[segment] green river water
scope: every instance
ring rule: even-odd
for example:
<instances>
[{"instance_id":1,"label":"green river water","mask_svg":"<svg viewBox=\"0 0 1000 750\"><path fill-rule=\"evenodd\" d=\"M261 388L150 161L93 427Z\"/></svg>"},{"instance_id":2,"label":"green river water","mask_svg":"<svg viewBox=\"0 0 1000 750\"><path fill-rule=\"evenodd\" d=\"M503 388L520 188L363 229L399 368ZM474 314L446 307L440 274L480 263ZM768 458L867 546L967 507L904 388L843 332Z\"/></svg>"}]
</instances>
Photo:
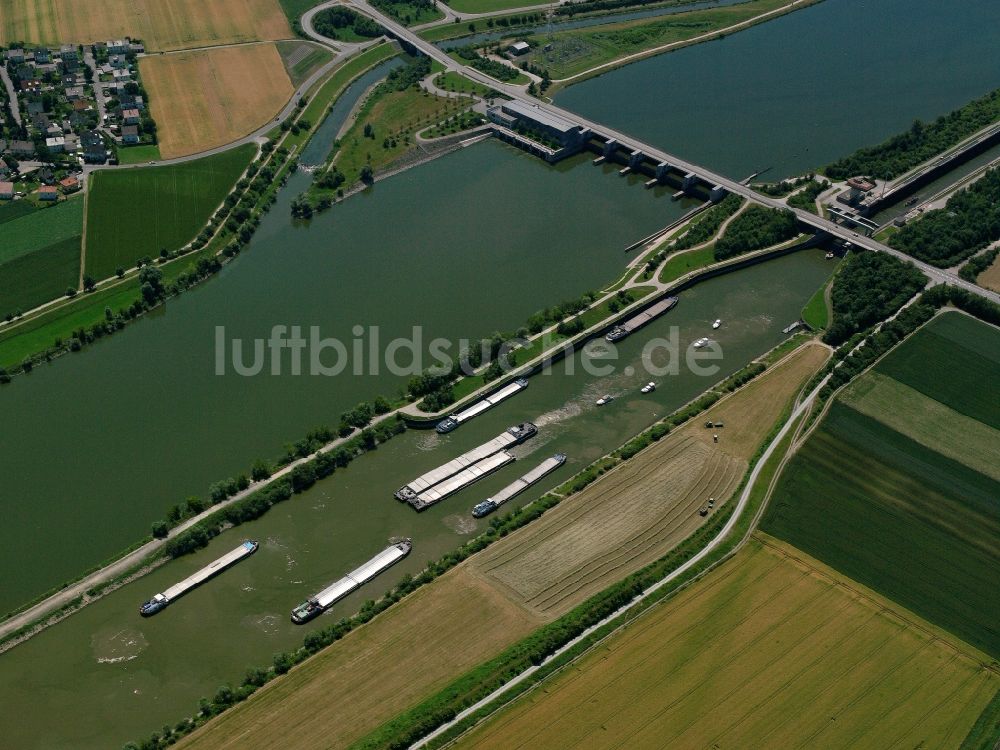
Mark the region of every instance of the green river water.
<instances>
[{"instance_id":1,"label":"green river water","mask_svg":"<svg viewBox=\"0 0 1000 750\"><path fill-rule=\"evenodd\" d=\"M200 696L211 696L223 682L239 683L247 666L268 663L275 652L300 644L305 632L356 610L365 598L376 598L407 572L414 573L486 524L470 517L470 507L556 451L568 454L568 463L515 502L527 502L786 337L780 332L834 268L819 250L809 250L708 281L684 292L676 309L620 344L617 373L599 377L586 374L574 356L575 373L568 375L565 363L532 378L528 389L444 438L431 431L409 431L252 523L214 540L207 549L169 564L110 595L0 657L3 675L0 685L0 735L16 748L110 748L191 712ZM420 514L392 498L395 488L526 418L538 423L539 435L513 451L519 461ZM390 536L412 536L415 549L408 558L307 626L294 626L287 618L292 607L382 548ZM688 373L658 379L659 389L646 397L637 391L650 378L640 366L641 353L648 340L668 335L677 325L682 346L710 332L723 348L722 370L711 378ZM258 553L181 599L153 618L141 619L136 608L144 600L232 548L245 536L261 540ZM595 400L607 392L617 399L607 407L596 407ZM712 333L711 321L721 316L725 326Z\"/></svg>"},{"instance_id":2,"label":"green river water","mask_svg":"<svg viewBox=\"0 0 1000 750\"><path fill-rule=\"evenodd\" d=\"M401 388L405 377L215 376L214 328L224 324L230 336L266 337L272 325L320 325L324 335L350 339L353 325L379 325L383 341L423 325L426 337L476 337L516 326L538 308L601 286L619 275L626 246L677 217L688 208L578 159L553 168L499 143L486 142L393 178L304 225L292 224L286 206L307 179L299 175L263 222L250 250L213 280L105 341L35 372L0 392L0 511L0 611L17 605L135 541L168 506L265 457L364 398ZM683 293L679 307L622 344L619 375L597 377L581 372L535 376L528 390L443 439L432 432L410 432L195 555L175 561L0 656L0 746L16 748L111 748L193 711L198 698L241 679L245 669L299 643L307 629L288 622L290 607L381 549L391 535L412 536L415 550L405 562L339 604L313 628L347 613L476 532L468 508L557 450L569 454L569 464L517 500L524 503L783 339L781 331L833 269L818 251L806 251L709 281ZM820 5L718 42L643 62L563 92L560 103L736 176L773 165L772 177L803 170L904 127L916 116L933 117L1000 83L990 28L996 5L976 0L939 12L940 2L828 0ZM519 462L420 515L390 497L402 483L526 418L538 422L541 434L516 450ZM652 397L637 394L645 373L624 374L646 341L679 325L683 343L705 334L714 318L722 318L723 371L708 380L689 374L664 379ZM231 548L247 535L261 540L261 551L150 620L138 618L137 604ZM656 108L634 93L651 80L665 82ZM863 68L853 88L842 81L851 61ZM602 410L592 402L606 391L620 396ZM883 45L899 58L889 65ZM627 105L617 91L633 92Z\"/></svg>"}]
</instances>

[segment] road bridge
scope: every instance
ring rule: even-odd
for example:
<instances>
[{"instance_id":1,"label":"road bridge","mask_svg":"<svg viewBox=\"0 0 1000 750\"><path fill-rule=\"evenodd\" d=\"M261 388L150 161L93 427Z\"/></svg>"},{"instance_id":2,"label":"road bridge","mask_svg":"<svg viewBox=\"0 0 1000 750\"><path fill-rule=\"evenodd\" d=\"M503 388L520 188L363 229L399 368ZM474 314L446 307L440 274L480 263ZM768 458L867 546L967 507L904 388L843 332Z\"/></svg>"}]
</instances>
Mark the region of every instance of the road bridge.
<instances>
[{"instance_id":1,"label":"road bridge","mask_svg":"<svg viewBox=\"0 0 1000 750\"><path fill-rule=\"evenodd\" d=\"M395 38L443 65L446 70L457 72L468 78L498 91L523 105L532 107L550 116L570 120L607 143L614 141L615 149L630 153L638 151L655 163L665 163L681 173L696 175L703 182L741 196L758 204L775 209L793 211L800 223L820 233L825 233L863 249L887 253L915 265L935 283L942 283L957 287L1000 304L1000 294L982 288L949 271L937 268L846 227L802 209L791 208L779 200L760 194L741 182L713 172L623 133L552 104L527 96L520 88L502 83L455 60L434 45L362 0L347 0L347 4L376 21Z\"/></svg>"}]
</instances>

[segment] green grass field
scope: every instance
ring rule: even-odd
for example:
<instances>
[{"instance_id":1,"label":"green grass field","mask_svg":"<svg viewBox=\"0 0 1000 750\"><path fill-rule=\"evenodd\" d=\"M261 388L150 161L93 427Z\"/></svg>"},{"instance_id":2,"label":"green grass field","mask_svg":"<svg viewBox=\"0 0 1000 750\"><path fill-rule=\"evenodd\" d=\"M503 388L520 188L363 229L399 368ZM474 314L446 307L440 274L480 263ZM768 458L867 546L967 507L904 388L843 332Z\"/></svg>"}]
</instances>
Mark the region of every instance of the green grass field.
<instances>
[{"instance_id":1,"label":"green grass field","mask_svg":"<svg viewBox=\"0 0 1000 750\"><path fill-rule=\"evenodd\" d=\"M80 197L65 201L48 208L25 210L23 201L3 210L12 212L10 220L6 220L0 216L3 228L0 243L0 264L7 263L15 259L75 236L80 236L82 229L84 200Z\"/></svg>"},{"instance_id":2,"label":"green grass field","mask_svg":"<svg viewBox=\"0 0 1000 750\"><path fill-rule=\"evenodd\" d=\"M159 256L161 249L176 250L195 237L233 186L256 152L255 145L248 144L219 154L171 166L96 172L90 190L88 210L86 272L97 279L108 278L119 267L131 267L143 256Z\"/></svg>"},{"instance_id":3,"label":"green grass field","mask_svg":"<svg viewBox=\"0 0 1000 750\"><path fill-rule=\"evenodd\" d=\"M528 7L534 4L545 4L546 0L533 3L532 0L452 0L450 6L456 13L488 13L497 11Z\"/></svg>"},{"instance_id":4,"label":"green grass field","mask_svg":"<svg viewBox=\"0 0 1000 750\"><path fill-rule=\"evenodd\" d=\"M0 225L4 224L15 219L30 213L37 208L31 203L23 199L18 201L8 201L0 205Z\"/></svg>"},{"instance_id":5,"label":"green grass field","mask_svg":"<svg viewBox=\"0 0 1000 750\"><path fill-rule=\"evenodd\" d=\"M803 309L802 314L802 319L811 327L815 330L820 330L825 328L829 323L829 310L825 297L826 283L815 292Z\"/></svg>"},{"instance_id":6,"label":"green grass field","mask_svg":"<svg viewBox=\"0 0 1000 750\"><path fill-rule=\"evenodd\" d=\"M158 145L145 145L141 146L133 146L125 148L119 148L118 152L118 159L120 164L140 164L155 160L159 161L161 157Z\"/></svg>"},{"instance_id":7,"label":"green grass field","mask_svg":"<svg viewBox=\"0 0 1000 750\"><path fill-rule=\"evenodd\" d=\"M659 279L661 283L669 283L692 271L708 266L715 262L714 251L714 244L699 249L684 251L668 258L660 272Z\"/></svg>"},{"instance_id":8,"label":"green grass field","mask_svg":"<svg viewBox=\"0 0 1000 750\"><path fill-rule=\"evenodd\" d=\"M297 88L314 72L332 59L332 53L318 45L297 41L283 41L276 44L279 53L293 86Z\"/></svg>"},{"instance_id":9,"label":"green grass field","mask_svg":"<svg viewBox=\"0 0 1000 750\"><path fill-rule=\"evenodd\" d=\"M777 487L761 527L993 656L1000 656L1000 589L996 585L1000 554L996 541L1000 533L1000 483L913 441L880 422L836 401L821 425L787 467Z\"/></svg>"},{"instance_id":10,"label":"green grass field","mask_svg":"<svg viewBox=\"0 0 1000 750\"><path fill-rule=\"evenodd\" d=\"M0 264L0 315L28 310L63 295L68 287L77 288L79 281L80 251L80 234Z\"/></svg>"},{"instance_id":11,"label":"green grass field","mask_svg":"<svg viewBox=\"0 0 1000 750\"><path fill-rule=\"evenodd\" d=\"M643 19L554 33L550 36L537 36L533 38L539 45L527 56L531 63L550 70L554 79L568 78L585 72L596 66L611 62L621 57L646 51L670 44L680 43L749 21L757 16L790 5L792 0L749 0L732 6L695 10L652 20ZM551 48L545 52L544 47L550 44Z\"/></svg>"},{"instance_id":12,"label":"green grass field","mask_svg":"<svg viewBox=\"0 0 1000 750\"><path fill-rule=\"evenodd\" d=\"M939 316L918 332L903 346L890 353L877 367L877 371L895 379L959 412L1000 430L1000 404L995 385L1000 377L1000 331L959 313L947 313Z\"/></svg>"}]
</instances>

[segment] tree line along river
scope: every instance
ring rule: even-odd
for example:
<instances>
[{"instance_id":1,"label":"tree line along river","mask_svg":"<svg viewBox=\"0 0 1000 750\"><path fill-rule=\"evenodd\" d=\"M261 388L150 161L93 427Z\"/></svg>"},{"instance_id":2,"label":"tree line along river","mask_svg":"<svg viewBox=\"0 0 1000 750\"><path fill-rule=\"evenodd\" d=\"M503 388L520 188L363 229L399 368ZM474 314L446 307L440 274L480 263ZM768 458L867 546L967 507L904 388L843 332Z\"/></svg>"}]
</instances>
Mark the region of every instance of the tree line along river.
<instances>
[{"instance_id":1,"label":"tree line along river","mask_svg":"<svg viewBox=\"0 0 1000 750\"><path fill-rule=\"evenodd\" d=\"M3 475L0 610L5 610L78 573L140 537L167 506L268 456L361 400L402 388L404 377L215 376L214 329L223 324L230 337L265 338L273 324L321 326L324 335L351 339L353 325L380 325L383 342L423 325L426 341L437 336L474 338L518 326L536 309L607 284L624 266L623 247L679 216L686 207L576 159L553 168L500 144L489 141L395 177L304 225L291 222L287 207L309 178L297 175L264 221L249 250L215 279L109 339L37 371L0 392L0 471ZM568 453L568 465L518 501L525 502L702 390L708 383L691 375L672 378L649 398L636 395L644 374L599 377L558 374L535 377L524 393L445 438L418 431L400 437L255 522L117 592L0 657L0 734L11 747L108 747L176 719L225 681L238 682L246 668L300 642L305 631L287 621L290 608L382 547L390 535L413 536L415 552L394 570L338 605L331 616L341 616L476 532L469 507L555 451ZM830 1L717 42L638 63L562 92L559 103L738 177L772 165L768 178L801 172L903 128L916 116L934 117L998 85L1000 67L982 29L995 27L996 7L972 0L957 10L932 1ZM704 334L712 319L723 318L724 373L733 371L783 338L780 332L832 270L817 252L804 252L703 283L684 293L679 307L621 346L623 365L634 362L643 342L677 324L687 342ZM420 515L391 499L395 487L524 418L539 422L540 435L516 451L524 460ZM138 603L235 545L244 535L262 541L259 553L151 620L139 620ZM592 401L608 391L627 394L599 412ZM636 95L655 83L660 96Z\"/></svg>"}]
</instances>

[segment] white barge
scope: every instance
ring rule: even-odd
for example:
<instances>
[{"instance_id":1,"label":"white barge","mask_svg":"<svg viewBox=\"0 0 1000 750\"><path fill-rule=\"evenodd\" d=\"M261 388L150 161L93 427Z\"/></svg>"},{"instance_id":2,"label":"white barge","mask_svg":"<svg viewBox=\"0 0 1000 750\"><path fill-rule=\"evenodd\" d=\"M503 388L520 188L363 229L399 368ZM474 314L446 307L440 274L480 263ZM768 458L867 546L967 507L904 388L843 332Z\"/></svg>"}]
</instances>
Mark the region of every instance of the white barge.
<instances>
[{"instance_id":1,"label":"white barge","mask_svg":"<svg viewBox=\"0 0 1000 750\"><path fill-rule=\"evenodd\" d=\"M452 431L465 422L482 413L524 389L528 386L528 381L523 378L519 378L509 384L465 409L442 420L435 428L438 433L444 434Z\"/></svg>"},{"instance_id":2,"label":"white barge","mask_svg":"<svg viewBox=\"0 0 1000 750\"><path fill-rule=\"evenodd\" d=\"M606 341L613 342L621 340L638 330L659 316L673 308L680 299L674 295L661 300L635 316L613 328L605 337Z\"/></svg>"},{"instance_id":3,"label":"white barge","mask_svg":"<svg viewBox=\"0 0 1000 750\"><path fill-rule=\"evenodd\" d=\"M508 448L521 443L537 433L537 427L529 421L509 428L495 438L420 476L397 490L394 495L399 501L413 503L417 496L483 460Z\"/></svg>"},{"instance_id":4,"label":"white barge","mask_svg":"<svg viewBox=\"0 0 1000 750\"><path fill-rule=\"evenodd\" d=\"M504 449L472 465L444 481L422 492L408 501L417 511L422 510L438 502L511 463L516 459Z\"/></svg>"},{"instance_id":5,"label":"white barge","mask_svg":"<svg viewBox=\"0 0 1000 750\"><path fill-rule=\"evenodd\" d=\"M180 582L157 594L141 606L139 611L142 616L150 616L158 612L190 590L200 585L229 567L254 553L258 548L258 542L254 540L246 540L240 546L224 555Z\"/></svg>"},{"instance_id":6,"label":"white barge","mask_svg":"<svg viewBox=\"0 0 1000 750\"><path fill-rule=\"evenodd\" d=\"M364 564L310 598L292 610L291 619L293 623L302 624L316 617L335 603L373 579L381 573L407 556L413 547L409 538L391 545Z\"/></svg>"},{"instance_id":7,"label":"white barge","mask_svg":"<svg viewBox=\"0 0 1000 750\"><path fill-rule=\"evenodd\" d=\"M524 475L489 498L475 506L472 511L472 515L477 518L483 517L494 511L499 507L533 485L566 462L566 454L556 454L541 463Z\"/></svg>"}]
</instances>

